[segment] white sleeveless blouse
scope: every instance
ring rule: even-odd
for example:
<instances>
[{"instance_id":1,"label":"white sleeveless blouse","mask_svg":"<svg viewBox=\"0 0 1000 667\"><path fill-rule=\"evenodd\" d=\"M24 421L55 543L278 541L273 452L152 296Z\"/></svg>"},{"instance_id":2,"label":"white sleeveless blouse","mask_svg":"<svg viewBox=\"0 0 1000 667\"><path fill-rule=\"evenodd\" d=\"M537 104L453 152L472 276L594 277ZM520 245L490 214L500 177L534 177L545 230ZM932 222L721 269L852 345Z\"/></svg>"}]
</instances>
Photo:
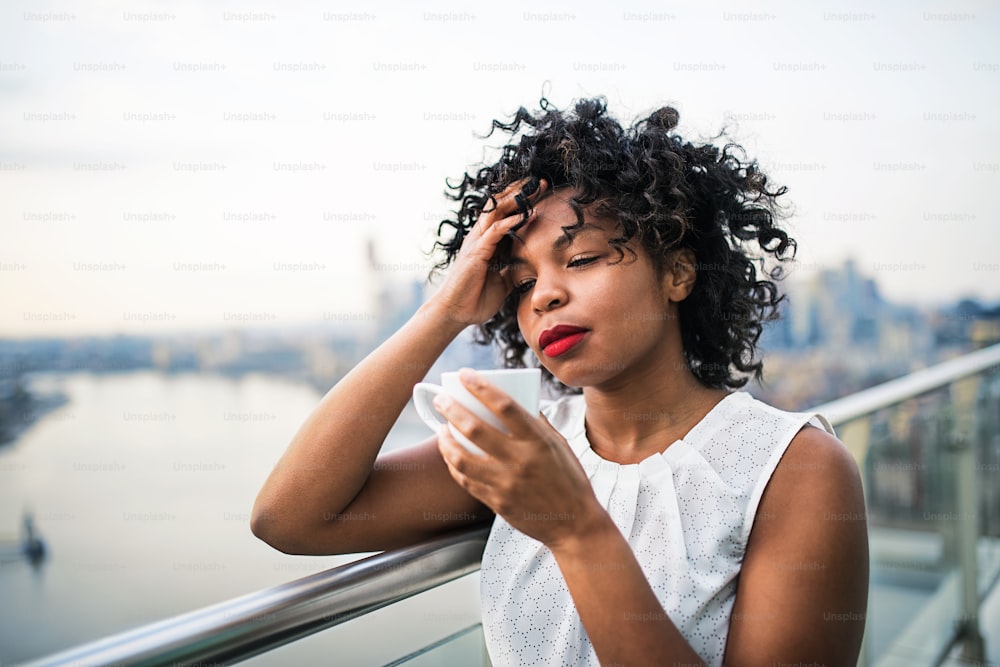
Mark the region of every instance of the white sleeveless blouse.
<instances>
[{"instance_id":1,"label":"white sleeveless blouse","mask_svg":"<svg viewBox=\"0 0 1000 667\"><path fill-rule=\"evenodd\" d=\"M668 615L697 653L712 666L721 666L744 551L763 491L790 441L807 422L833 433L830 423L821 415L780 411L753 398L745 392L733 392L721 400L685 437L637 464L622 465L602 459L590 447L585 434L583 395L575 395L542 405L542 411L556 429L562 433L581 462L600 501L628 541L650 585ZM513 528L498 515L494 522L482 559L481 592L483 628L488 651L495 667L538 665L599 666L598 661L554 557L544 545ZM616 576L612 570L595 576Z\"/></svg>"}]
</instances>

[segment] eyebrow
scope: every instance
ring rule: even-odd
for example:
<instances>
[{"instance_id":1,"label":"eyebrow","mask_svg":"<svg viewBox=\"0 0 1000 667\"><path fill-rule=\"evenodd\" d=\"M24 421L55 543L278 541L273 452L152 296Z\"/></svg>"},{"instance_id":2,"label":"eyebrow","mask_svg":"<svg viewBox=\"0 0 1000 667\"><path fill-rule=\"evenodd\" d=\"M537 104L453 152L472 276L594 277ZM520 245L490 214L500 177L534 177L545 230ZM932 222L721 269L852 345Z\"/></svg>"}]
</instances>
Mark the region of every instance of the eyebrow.
<instances>
[{"instance_id":1,"label":"eyebrow","mask_svg":"<svg viewBox=\"0 0 1000 667\"><path fill-rule=\"evenodd\" d=\"M590 223L584 223L583 227L573 229L572 233L566 231L555 239L551 246L551 250L555 253L561 252L572 246L580 235L590 232L598 232L605 231L600 227ZM527 264L526 260L514 254L513 253L508 261L508 265L512 267Z\"/></svg>"}]
</instances>

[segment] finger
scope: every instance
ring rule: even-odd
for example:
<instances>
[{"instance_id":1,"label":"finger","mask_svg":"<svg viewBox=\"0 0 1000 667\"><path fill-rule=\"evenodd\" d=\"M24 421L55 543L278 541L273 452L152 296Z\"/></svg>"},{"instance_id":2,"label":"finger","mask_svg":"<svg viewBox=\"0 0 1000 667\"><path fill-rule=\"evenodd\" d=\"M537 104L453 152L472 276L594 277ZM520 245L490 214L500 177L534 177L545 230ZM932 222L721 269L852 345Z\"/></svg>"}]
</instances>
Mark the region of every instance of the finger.
<instances>
[{"instance_id":1,"label":"finger","mask_svg":"<svg viewBox=\"0 0 1000 667\"><path fill-rule=\"evenodd\" d=\"M496 231L497 220L504 221L513 214L516 223L509 225L504 225L502 233L506 233L511 230L515 231L520 228L518 221L522 224L526 223L525 214L531 215L533 211L533 205L541 198L548 188L548 181L532 177L526 177L513 183L496 196L491 197L468 234L474 238L479 238L491 230Z\"/></svg>"},{"instance_id":2,"label":"finger","mask_svg":"<svg viewBox=\"0 0 1000 667\"><path fill-rule=\"evenodd\" d=\"M517 186L520 194L528 198L539 198L549 186L547 179L533 176L530 176L519 181Z\"/></svg>"},{"instance_id":3,"label":"finger","mask_svg":"<svg viewBox=\"0 0 1000 667\"><path fill-rule=\"evenodd\" d=\"M469 454L450 434L447 427L440 427L438 437L438 443L439 451L451 476L456 484L477 500L492 508L488 500L491 488L462 471L468 469L469 465L465 458Z\"/></svg>"},{"instance_id":4,"label":"finger","mask_svg":"<svg viewBox=\"0 0 1000 667\"><path fill-rule=\"evenodd\" d=\"M545 181L533 178L521 187L519 192L514 197L514 202L519 212L525 213L531 209L535 203L541 199L547 186Z\"/></svg>"},{"instance_id":5,"label":"finger","mask_svg":"<svg viewBox=\"0 0 1000 667\"><path fill-rule=\"evenodd\" d=\"M434 406L452 426L489 456L506 459L510 449L509 444L510 436L506 433L488 423L457 401L445 394L440 394L433 399ZM484 459L479 455L469 454L478 459ZM463 452L469 453L462 447Z\"/></svg>"},{"instance_id":6,"label":"finger","mask_svg":"<svg viewBox=\"0 0 1000 667\"><path fill-rule=\"evenodd\" d=\"M516 214L503 219L495 223L488 229L480 231L476 238L467 238L463 245L469 256L477 256L491 268L498 270L504 268L496 262L497 248L502 239L512 231L521 227L526 222L521 214ZM538 216L533 209L528 216L527 222L533 221Z\"/></svg>"},{"instance_id":7,"label":"finger","mask_svg":"<svg viewBox=\"0 0 1000 667\"><path fill-rule=\"evenodd\" d=\"M504 200L507 205L513 204L513 206L519 213L524 214L528 212L539 199L543 196L546 186L542 180L532 177L525 182L521 181L511 197Z\"/></svg>"},{"instance_id":8,"label":"finger","mask_svg":"<svg viewBox=\"0 0 1000 667\"><path fill-rule=\"evenodd\" d=\"M464 488L467 482L467 478L465 474L458 470L456 466L461 458L461 454L464 449L452 436L447 426L442 426L438 428L437 435L438 448L443 460L448 468L450 473L457 483Z\"/></svg>"},{"instance_id":9,"label":"finger","mask_svg":"<svg viewBox=\"0 0 1000 667\"><path fill-rule=\"evenodd\" d=\"M529 222L537 217L536 209L533 208L528 211L526 215L519 212L513 214L507 217L494 222L490 227L483 230L482 236L492 243L496 243L511 231L515 231L528 222Z\"/></svg>"},{"instance_id":10,"label":"finger","mask_svg":"<svg viewBox=\"0 0 1000 667\"><path fill-rule=\"evenodd\" d=\"M463 488L473 493L477 499L486 502L484 498L493 495L493 490L498 476L509 470L512 466L497 461L491 458L470 453L463 445L456 440L447 427L440 427L438 434L438 447L443 459L453 478Z\"/></svg>"},{"instance_id":11,"label":"finger","mask_svg":"<svg viewBox=\"0 0 1000 667\"><path fill-rule=\"evenodd\" d=\"M510 204L514 198L531 179L531 177L527 177L509 185L498 194L488 196L474 226L472 231L488 228L497 217L506 217L510 212Z\"/></svg>"},{"instance_id":12,"label":"finger","mask_svg":"<svg viewBox=\"0 0 1000 667\"><path fill-rule=\"evenodd\" d=\"M522 197L527 194L534 192L533 188L538 188L532 184L537 180L533 176L528 176L511 183L497 196L497 209L503 206L509 208L513 205L516 209L518 197ZM527 188L528 192L524 192Z\"/></svg>"},{"instance_id":13,"label":"finger","mask_svg":"<svg viewBox=\"0 0 1000 667\"><path fill-rule=\"evenodd\" d=\"M468 234L467 239L473 241L491 234L498 235L493 241L495 243L501 236L509 231L525 218L524 213L515 210L512 214L501 217L492 213L490 214L481 214L477 221ZM527 214L532 215L534 211L531 209Z\"/></svg>"},{"instance_id":14,"label":"finger","mask_svg":"<svg viewBox=\"0 0 1000 667\"><path fill-rule=\"evenodd\" d=\"M460 379L465 388L495 415L514 437L527 437L537 433L536 428L537 415L532 415L526 410L511 396L486 380L470 368L463 368L460 372Z\"/></svg>"},{"instance_id":15,"label":"finger","mask_svg":"<svg viewBox=\"0 0 1000 667\"><path fill-rule=\"evenodd\" d=\"M514 182L508 186L498 195L493 200L494 204L493 208L484 209L482 214L490 221L517 213L522 215L531 208L532 204L542 196L547 186L545 181L530 176Z\"/></svg>"}]
</instances>

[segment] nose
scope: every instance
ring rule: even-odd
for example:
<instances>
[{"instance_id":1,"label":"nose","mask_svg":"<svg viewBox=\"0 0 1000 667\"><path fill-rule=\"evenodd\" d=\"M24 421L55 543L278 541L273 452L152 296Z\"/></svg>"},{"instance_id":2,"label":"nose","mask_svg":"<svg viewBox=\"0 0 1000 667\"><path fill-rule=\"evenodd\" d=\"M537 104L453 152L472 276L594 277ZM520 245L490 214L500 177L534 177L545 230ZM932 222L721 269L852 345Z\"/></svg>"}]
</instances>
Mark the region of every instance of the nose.
<instances>
[{"instance_id":1,"label":"nose","mask_svg":"<svg viewBox=\"0 0 1000 667\"><path fill-rule=\"evenodd\" d=\"M559 307L565 305L568 300L568 293L564 285L556 280L545 278L540 275L536 280L531 293L531 306L534 311L538 313L543 313Z\"/></svg>"}]
</instances>

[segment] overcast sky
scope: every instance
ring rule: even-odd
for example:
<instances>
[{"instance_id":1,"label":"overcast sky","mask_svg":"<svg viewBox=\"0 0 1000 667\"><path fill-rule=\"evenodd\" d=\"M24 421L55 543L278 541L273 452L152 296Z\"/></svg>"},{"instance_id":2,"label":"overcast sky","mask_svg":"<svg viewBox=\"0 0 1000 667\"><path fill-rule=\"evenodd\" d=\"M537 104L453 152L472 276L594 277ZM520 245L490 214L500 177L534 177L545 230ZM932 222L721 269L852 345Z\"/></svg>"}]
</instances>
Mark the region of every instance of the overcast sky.
<instances>
[{"instance_id":1,"label":"overcast sky","mask_svg":"<svg viewBox=\"0 0 1000 667\"><path fill-rule=\"evenodd\" d=\"M787 185L797 213L789 223L800 244L798 278L853 257L862 273L876 278L888 298L908 303L938 303L967 295L1000 300L1000 186L1000 16L997 3L702 3L687 5L551 2L412 5L408 3L174 3L48 2L9 0L0 14L0 336L137 333L224 328L245 322L281 326L368 317L372 308L364 241L375 239L381 279L397 282L423 277L435 222L449 211L443 184L484 155L481 134L493 119L536 104L543 91L561 108L577 97L604 94L613 112L626 121L666 103L679 108L685 138L706 138L726 124L776 182Z\"/></svg>"}]
</instances>

